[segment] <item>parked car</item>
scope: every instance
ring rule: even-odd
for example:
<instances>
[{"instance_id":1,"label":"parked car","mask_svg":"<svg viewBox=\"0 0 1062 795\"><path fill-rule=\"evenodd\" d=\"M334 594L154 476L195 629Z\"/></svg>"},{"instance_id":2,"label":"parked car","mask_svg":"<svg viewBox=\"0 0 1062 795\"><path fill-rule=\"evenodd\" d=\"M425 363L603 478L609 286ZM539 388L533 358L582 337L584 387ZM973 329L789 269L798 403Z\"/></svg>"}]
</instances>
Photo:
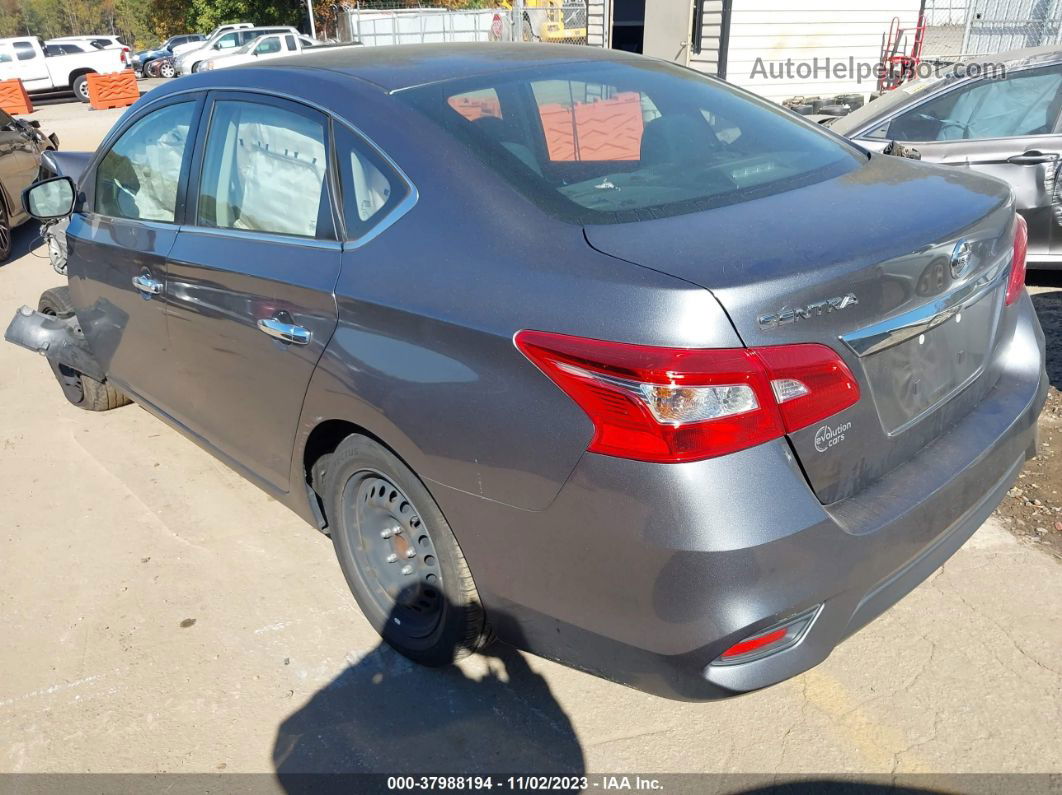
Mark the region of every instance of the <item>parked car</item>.
<instances>
[{"instance_id":1,"label":"parked car","mask_svg":"<svg viewBox=\"0 0 1062 795\"><path fill-rule=\"evenodd\" d=\"M316 51L250 68L204 72L150 92L117 124L79 178L40 182L25 197L40 219L69 216L69 283L16 314L5 336L51 358L68 398L87 409L111 408L131 398L193 438L331 537L348 584L372 625L401 653L426 664L444 664L493 637L633 687L681 699L714 699L766 686L806 670L936 570L990 514L1036 449L1036 420L1047 390L1042 333L1024 285L1025 225L1005 184L973 173L877 155L738 88L661 61L595 48L494 43Z\"/></svg>"},{"instance_id":2,"label":"parked car","mask_svg":"<svg viewBox=\"0 0 1062 795\"><path fill-rule=\"evenodd\" d=\"M206 38L205 34L184 34L171 37L164 42L156 49L140 51L132 56L131 65L138 74L144 75L149 64L154 60L172 55L174 48L184 44L203 42ZM161 75L165 77L173 77L173 73Z\"/></svg>"},{"instance_id":3,"label":"parked car","mask_svg":"<svg viewBox=\"0 0 1062 795\"><path fill-rule=\"evenodd\" d=\"M289 34L295 36L300 35L295 28L284 26L273 26L269 27L251 27L225 32L207 42L200 48L179 54L174 58L177 75L194 73L200 70L211 58L230 53L259 37L268 34Z\"/></svg>"},{"instance_id":4,"label":"parked car","mask_svg":"<svg viewBox=\"0 0 1062 795\"><path fill-rule=\"evenodd\" d=\"M263 35L251 40L233 52L223 51L200 62L199 69L225 68L256 63L274 58L295 55L308 48L325 46L317 40L291 33Z\"/></svg>"},{"instance_id":5,"label":"parked car","mask_svg":"<svg viewBox=\"0 0 1062 795\"><path fill-rule=\"evenodd\" d=\"M245 22L219 25L201 41L193 42L189 42L175 46L172 53L176 57L188 52L198 49L208 44L212 44L224 34L235 30L239 30L254 27L253 23Z\"/></svg>"},{"instance_id":6,"label":"parked car","mask_svg":"<svg viewBox=\"0 0 1062 795\"><path fill-rule=\"evenodd\" d=\"M50 40L48 42L84 42L89 43L94 49L118 49L127 51L131 51L129 47L119 36L107 35L95 35L79 36L68 36Z\"/></svg>"},{"instance_id":7,"label":"parked car","mask_svg":"<svg viewBox=\"0 0 1062 795\"><path fill-rule=\"evenodd\" d=\"M94 47L90 42L49 40L44 42L44 49L47 56L76 54L90 52L94 52L102 48Z\"/></svg>"},{"instance_id":8,"label":"parked car","mask_svg":"<svg viewBox=\"0 0 1062 795\"><path fill-rule=\"evenodd\" d=\"M40 131L39 121L17 119L0 108L0 264L10 256L12 243L12 230L30 218L21 205L20 199L22 192L38 178L42 153L58 148L59 142L54 133L47 135Z\"/></svg>"},{"instance_id":9,"label":"parked car","mask_svg":"<svg viewBox=\"0 0 1062 795\"><path fill-rule=\"evenodd\" d=\"M122 71L127 65L127 54L124 50L112 49L53 54L46 51L40 40L35 37L0 38L0 80L20 78L26 90L30 94L72 91L77 98L88 103L87 75L94 73L104 74Z\"/></svg>"},{"instance_id":10,"label":"parked car","mask_svg":"<svg viewBox=\"0 0 1062 795\"><path fill-rule=\"evenodd\" d=\"M933 76L908 82L848 115L828 123L831 129L870 149L880 151L893 140L914 148L924 161L968 168L1009 182L1014 192L1017 208L1028 224L1030 268L1062 268L1062 195L1054 189L1062 154L1062 46L1012 51L945 68Z\"/></svg>"}]
</instances>

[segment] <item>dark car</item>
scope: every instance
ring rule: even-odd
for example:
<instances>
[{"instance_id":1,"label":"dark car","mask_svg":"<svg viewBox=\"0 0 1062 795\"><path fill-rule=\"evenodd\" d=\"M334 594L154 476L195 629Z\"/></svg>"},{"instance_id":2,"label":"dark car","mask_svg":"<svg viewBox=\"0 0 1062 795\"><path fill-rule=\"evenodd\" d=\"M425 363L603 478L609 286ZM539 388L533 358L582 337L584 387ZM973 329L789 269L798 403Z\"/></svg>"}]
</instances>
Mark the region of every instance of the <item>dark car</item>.
<instances>
[{"instance_id":1,"label":"dark car","mask_svg":"<svg viewBox=\"0 0 1062 795\"><path fill-rule=\"evenodd\" d=\"M169 78L175 76L175 72L172 67L173 48L183 44L205 40L206 36L202 34L183 34L171 37L156 49L137 52L132 58L131 62L135 71L143 76L160 76ZM168 59L168 65L154 62Z\"/></svg>"},{"instance_id":2,"label":"dark car","mask_svg":"<svg viewBox=\"0 0 1062 795\"><path fill-rule=\"evenodd\" d=\"M70 216L68 286L15 315L6 337L50 357L71 400L88 408L109 408L130 398L187 434L331 537L348 583L371 624L401 653L426 664L444 664L495 638L628 685L680 699L712 699L769 685L806 670L937 569L991 513L1036 447L1035 425L1047 391L1042 334L1024 285L1025 227L1003 182L875 154L723 82L655 60L585 46L445 45L314 52L262 66L202 73L150 92L111 132L78 180L43 181L26 194L37 217Z\"/></svg>"},{"instance_id":3,"label":"dark car","mask_svg":"<svg viewBox=\"0 0 1062 795\"><path fill-rule=\"evenodd\" d=\"M12 242L12 230L29 219L30 215L24 211L20 198L23 190L33 184L40 174L41 156L45 151L58 148L58 139L54 134L46 135L40 131L38 121L17 119L0 108L0 262L4 262L10 254Z\"/></svg>"},{"instance_id":4,"label":"dark car","mask_svg":"<svg viewBox=\"0 0 1062 795\"><path fill-rule=\"evenodd\" d=\"M1055 188L1062 157L1062 48L1056 46L1012 51L942 68L934 74L905 84L846 116L829 123L831 130L849 137L868 149L880 151L893 140L914 148L924 161L951 167L962 166L1006 181L1012 187L1018 212L1027 220L1029 235L1028 266L1038 268L1062 268L1062 194Z\"/></svg>"}]
</instances>

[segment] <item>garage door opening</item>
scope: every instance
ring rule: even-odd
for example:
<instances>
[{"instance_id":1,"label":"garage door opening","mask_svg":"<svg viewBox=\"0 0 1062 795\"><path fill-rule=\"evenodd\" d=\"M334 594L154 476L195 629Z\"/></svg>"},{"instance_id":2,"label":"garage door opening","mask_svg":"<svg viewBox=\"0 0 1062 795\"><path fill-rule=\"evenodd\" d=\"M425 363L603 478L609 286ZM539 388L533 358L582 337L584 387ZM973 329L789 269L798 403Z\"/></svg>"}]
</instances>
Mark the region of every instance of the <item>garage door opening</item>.
<instances>
[{"instance_id":1,"label":"garage door opening","mask_svg":"<svg viewBox=\"0 0 1062 795\"><path fill-rule=\"evenodd\" d=\"M614 49L642 54L644 46L645 14L646 0L615 0L613 11L613 18L611 44Z\"/></svg>"}]
</instances>

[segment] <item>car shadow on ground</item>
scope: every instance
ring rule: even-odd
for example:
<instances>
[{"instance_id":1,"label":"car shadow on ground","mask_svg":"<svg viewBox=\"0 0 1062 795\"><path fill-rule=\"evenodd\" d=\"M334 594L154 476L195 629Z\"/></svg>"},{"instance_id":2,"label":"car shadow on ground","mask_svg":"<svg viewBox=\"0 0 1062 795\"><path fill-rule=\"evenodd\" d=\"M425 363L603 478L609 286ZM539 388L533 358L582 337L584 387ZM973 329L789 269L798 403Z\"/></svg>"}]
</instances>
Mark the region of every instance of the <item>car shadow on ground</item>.
<instances>
[{"instance_id":1,"label":"car shadow on ground","mask_svg":"<svg viewBox=\"0 0 1062 795\"><path fill-rule=\"evenodd\" d=\"M0 269L9 265L42 245L43 241L40 235L40 223L30 220L12 230L12 251L6 260L0 263ZM48 263L47 252L43 249L37 254L44 263Z\"/></svg>"},{"instance_id":2,"label":"car shadow on ground","mask_svg":"<svg viewBox=\"0 0 1062 795\"><path fill-rule=\"evenodd\" d=\"M568 715L554 697L545 679L530 668L523 654L512 647L495 642L462 667L427 668L410 661L383 643L346 669L279 725L272 758L279 783L288 793L305 791L305 774L363 773L412 774L541 773L581 775L586 771L582 749Z\"/></svg>"},{"instance_id":3,"label":"car shadow on ground","mask_svg":"<svg viewBox=\"0 0 1062 795\"><path fill-rule=\"evenodd\" d=\"M1062 390L1062 271L1029 271L1027 285L1049 289L1030 294L1046 338L1046 367L1051 384L1057 388Z\"/></svg>"}]
</instances>

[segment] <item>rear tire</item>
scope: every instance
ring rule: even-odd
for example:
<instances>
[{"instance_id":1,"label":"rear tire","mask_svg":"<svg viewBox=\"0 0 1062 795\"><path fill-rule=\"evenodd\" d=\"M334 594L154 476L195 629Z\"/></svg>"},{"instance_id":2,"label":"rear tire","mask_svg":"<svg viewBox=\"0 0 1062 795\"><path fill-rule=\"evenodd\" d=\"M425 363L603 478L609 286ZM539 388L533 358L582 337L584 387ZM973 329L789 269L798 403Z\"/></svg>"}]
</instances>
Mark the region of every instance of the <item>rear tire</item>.
<instances>
[{"instance_id":1,"label":"rear tire","mask_svg":"<svg viewBox=\"0 0 1062 795\"><path fill-rule=\"evenodd\" d=\"M75 95L81 102L86 103L90 101L88 90L87 79L87 75L80 75L72 81L72 89Z\"/></svg>"},{"instance_id":2,"label":"rear tire","mask_svg":"<svg viewBox=\"0 0 1062 795\"><path fill-rule=\"evenodd\" d=\"M172 63L161 64L158 70L159 75L164 78L173 78L176 74L175 68Z\"/></svg>"},{"instance_id":3,"label":"rear tire","mask_svg":"<svg viewBox=\"0 0 1062 795\"><path fill-rule=\"evenodd\" d=\"M432 667L447 665L486 646L491 637L479 596L467 564L454 535L433 498L415 474L391 452L378 443L361 435L350 435L339 446L328 461L325 488L325 508L337 557L351 590L367 619L389 645L411 660Z\"/></svg>"},{"instance_id":4,"label":"rear tire","mask_svg":"<svg viewBox=\"0 0 1062 795\"><path fill-rule=\"evenodd\" d=\"M71 404L88 411L106 411L126 405L132 402L126 395L106 381L101 382L87 376L65 365L49 362L65 396ZM74 316L74 310L67 286L47 290L40 296L38 308L42 313L61 318L68 318Z\"/></svg>"},{"instance_id":5,"label":"rear tire","mask_svg":"<svg viewBox=\"0 0 1062 795\"><path fill-rule=\"evenodd\" d=\"M0 201L0 263L5 262L10 255L12 247L12 229L10 225L9 219L2 201Z\"/></svg>"}]
</instances>

